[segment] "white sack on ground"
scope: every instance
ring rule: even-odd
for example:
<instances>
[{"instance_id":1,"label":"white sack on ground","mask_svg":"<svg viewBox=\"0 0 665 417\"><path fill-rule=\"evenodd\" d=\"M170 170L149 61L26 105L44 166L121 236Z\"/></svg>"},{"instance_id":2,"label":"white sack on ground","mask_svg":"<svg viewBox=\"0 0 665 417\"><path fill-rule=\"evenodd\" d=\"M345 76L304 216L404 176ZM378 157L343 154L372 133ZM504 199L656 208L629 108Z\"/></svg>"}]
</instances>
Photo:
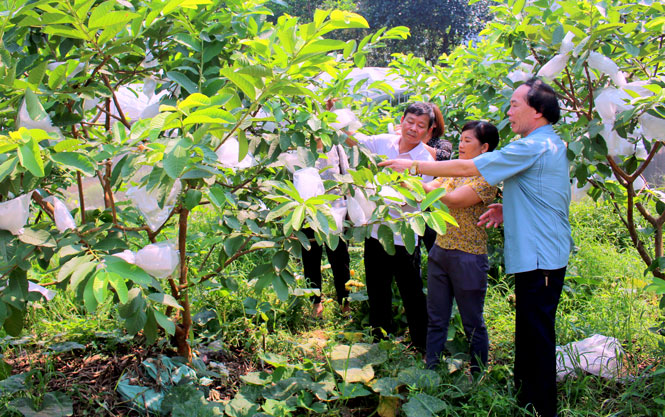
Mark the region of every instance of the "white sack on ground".
<instances>
[{"instance_id":1,"label":"white sack on ground","mask_svg":"<svg viewBox=\"0 0 665 417\"><path fill-rule=\"evenodd\" d=\"M23 227L26 223L30 214L30 200L31 192L27 193L8 201L0 203L0 229L8 230L14 235L21 235L24 231Z\"/></svg>"},{"instance_id":2,"label":"white sack on ground","mask_svg":"<svg viewBox=\"0 0 665 417\"><path fill-rule=\"evenodd\" d=\"M135 265L136 265L151 275L157 278L165 278L171 275L175 270L179 263L179 251L175 249L175 245L169 242L161 242L154 244L149 244L135 254Z\"/></svg>"},{"instance_id":3,"label":"white sack on ground","mask_svg":"<svg viewBox=\"0 0 665 417\"><path fill-rule=\"evenodd\" d=\"M158 192L157 188L149 191L144 187L131 187L127 192L127 197L131 199L134 204L142 214L150 230L154 232L162 226L167 219L174 206L177 197L181 190L181 184L179 180L176 180L172 189L165 201L161 210L158 203Z\"/></svg>"},{"instance_id":4,"label":"white sack on ground","mask_svg":"<svg viewBox=\"0 0 665 417\"><path fill-rule=\"evenodd\" d=\"M622 365L621 358L624 352L617 339L596 334L588 338L562 346L557 346L556 350L557 354L557 380L560 381L577 369L599 376L610 379L618 378L622 376Z\"/></svg>"},{"instance_id":5,"label":"white sack on ground","mask_svg":"<svg viewBox=\"0 0 665 417\"><path fill-rule=\"evenodd\" d=\"M362 126L362 124L354 113L349 109L337 109L333 111L337 116L337 122L330 123L331 127L340 130L344 129L345 130L352 132L359 130Z\"/></svg>"},{"instance_id":6,"label":"white sack on ground","mask_svg":"<svg viewBox=\"0 0 665 417\"><path fill-rule=\"evenodd\" d=\"M619 71L618 65L609 58L599 53L595 52L591 52L587 61L590 67L595 69L608 75L618 87L622 87L626 85L626 81L625 77L623 73Z\"/></svg>"},{"instance_id":7,"label":"white sack on ground","mask_svg":"<svg viewBox=\"0 0 665 417\"><path fill-rule=\"evenodd\" d=\"M241 161L239 161L239 141L234 137L229 137L219 148L216 152L220 164L226 168L235 168L244 169L256 165L256 162L252 155L249 151Z\"/></svg>"},{"instance_id":8,"label":"white sack on ground","mask_svg":"<svg viewBox=\"0 0 665 417\"><path fill-rule=\"evenodd\" d=\"M369 200L361 190L357 189L356 188L354 196L347 196L347 207L350 220L356 226L366 225L369 221L376 206L374 202Z\"/></svg>"},{"instance_id":9,"label":"white sack on ground","mask_svg":"<svg viewBox=\"0 0 665 417\"><path fill-rule=\"evenodd\" d=\"M312 197L325 194L325 188L318 169L311 167L295 170L293 177L294 181L294 185L302 198L306 200Z\"/></svg>"},{"instance_id":10,"label":"white sack on ground","mask_svg":"<svg viewBox=\"0 0 665 417\"><path fill-rule=\"evenodd\" d=\"M56 292L34 283L30 281L28 281L28 291L31 292L37 292L43 295L47 301L51 300L55 297L56 293Z\"/></svg>"},{"instance_id":11,"label":"white sack on ground","mask_svg":"<svg viewBox=\"0 0 665 417\"><path fill-rule=\"evenodd\" d=\"M69 229L76 229L76 224L70 212L65 205L61 200L54 196L48 196L43 200L49 203L54 206L54 216L56 227L61 233Z\"/></svg>"}]
</instances>

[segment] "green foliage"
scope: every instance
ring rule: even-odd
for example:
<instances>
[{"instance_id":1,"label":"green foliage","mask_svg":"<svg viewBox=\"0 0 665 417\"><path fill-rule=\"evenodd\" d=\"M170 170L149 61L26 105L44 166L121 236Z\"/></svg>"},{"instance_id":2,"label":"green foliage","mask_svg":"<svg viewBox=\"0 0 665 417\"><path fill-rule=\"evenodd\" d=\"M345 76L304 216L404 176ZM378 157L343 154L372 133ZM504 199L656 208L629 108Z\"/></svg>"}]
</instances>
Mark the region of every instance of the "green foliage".
<instances>
[{"instance_id":1,"label":"green foliage","mask_svg":"<svg viewBox=\"0 0 665 417\"><path fill-rule=\"evenodd\" d=\"M234 261L255 251L274 251L273 263L258 265L250 275L258 293L271 286L281 302L288 302L295 279L287 259L300 253L303 226L314 228L317 240L335 247L340 236L330 232L336 228L326 195L303 200L279 164L275 164L280 154L292 148L312 166L318 157L314 138L320 138L327 148L344 140L327 124L335 119L323 100L340 89L347 71L355 63L362 66L369 51L384 45L384 40L405 38L403 27L368 34L360 43L325 38L337 30L368 28L365 18L346 10L317 10L308 24L285 14L270 22L270 10L259 0L240 2L175 0L170 2L102 2L12 3L0 19L1 58L0 63L0 126L0 194L7 197L37 190L33 197L40 212L17 240L2 230L1 285L7 285L0 303L0 322L11 336L21 332L29 298L26 273L37 262L57 287L74 292L78 303L92 314L107 302L115 304L129 334L143 333L151 343L163 333L174 337L180 354L187 356L192 313L189 295L193 287L216 280ZM167 239L177 242L179 267L168 277L147 274L143 269L112 255ZM75 230L58 231L52 221L58 215L41 198L60 194L71 184L77 184L80 197ZM357 158L353 169L364 171L369 183L348 178L327 183L327 189L389 185L402 180L397 175L375 177L376 165L367 158ZM143 97L160 96L140 116L132 108L122 108L122 95L143 90ZM83 182L88 183L96 177L104 196L104 209L84 210L91 197ZM188 234L189 217L210 210L216 217L201 234ZM157 201L149 208L134 208L132 187L140 187ZM238 154L220 164L219 154L237 141ZM197 265L190 265L191 248L209 246ZM375 195L378 207L373 223L387 216L387 203ZM399 227L400 219L391 219L391 230L410 231L409 223ZM148 221L146 213L159 211L160 223ZM256 162L245 168L235 168L246 156ZM425 198L422 189L414 194L405 190L416 202ZM445 214L432 219L432 223L444 228ZM318 77L325 72L334 80L323 84Z\"/></svg>"}]
</instances>

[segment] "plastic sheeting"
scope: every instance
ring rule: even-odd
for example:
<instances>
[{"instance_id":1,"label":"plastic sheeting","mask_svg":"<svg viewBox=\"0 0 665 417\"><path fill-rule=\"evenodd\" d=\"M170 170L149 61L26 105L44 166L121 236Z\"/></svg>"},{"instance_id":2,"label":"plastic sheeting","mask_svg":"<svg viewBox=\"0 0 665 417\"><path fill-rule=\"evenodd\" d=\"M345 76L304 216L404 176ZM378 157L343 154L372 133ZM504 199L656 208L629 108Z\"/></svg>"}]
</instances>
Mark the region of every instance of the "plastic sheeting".
<instances>
[{"instance_id":1,"label":"plastic sheeting","mask_svg":"<svg viewBox=\"0 0 665 417\"><path fill-rule=\"evenodd\" d=\"M621 378L623 376L622 359L624 352L620 344L616 338L596 334L585 339L567 344L556 348L557 356L557 380L561 381L567 376L574 373L578 369L604 378L613 379Z\"/></svg>"},{"instance_id":2,"label":"plastic sheeting","mask_svg":"<svg viewBox=\"0 0 665 417\"><path fill-rule=\"evenodd\" d=\"M0 203L0 229L8 230L14 235L21 235L24 231L24 227L30 215L30 204L31 192L30 192L5 202Z\"/></svg>"},{"instance_id":3,"label":"plastic sheeting","mask_svg":"<svg viewBox=\"0 0 665 417\"><path fill-rule=\"evenodd\" d=\"M54 196L48 196L43 200L53 205L54 209L54 216L56 227L61 233L67 230L76 228L76 224L70 212L66 206L61 200Z\"/></svg>"},{"instance_id":4,"label":"plastic sheeting","mask_svg":"<svg viewBox=\"0 0 665 417\"><path fill-rule=\"evenodd\" d=\"M48 289L40 285L36 284L31 281L28 281L28 291L31 292L37 292L43 295L46 300L48 301L52 300L55 296L56 292Z\"/></svg>"},{"instance_id":5,"label":"plastic sheeting","mask_svg":"<svg viewBox=\"0 0 665 417\"><path fill-rule=\"evenodd\" d=\"M127 196L139 210L143 216L150 230L154 232L160 228L167 219L175 204L177 197L181 190L181 184L179 180L176 180L172 189L166 199L162 208L159 207L158 200L158 189L154 189L149 191L144 187L131 187L127 192Z\"/></svg>"},{"instance_id":6,"label":"plastic sheeting","mask_svg":"<svg viewBox=\"0 0 665 417\"><path fill-rule=\"evenodd\" d=\"M294 185L302 198L306 200L312 197L325 194L325 188L318 170L312 167L305 168L294 171Z\"/></svg>"}]
</instances>

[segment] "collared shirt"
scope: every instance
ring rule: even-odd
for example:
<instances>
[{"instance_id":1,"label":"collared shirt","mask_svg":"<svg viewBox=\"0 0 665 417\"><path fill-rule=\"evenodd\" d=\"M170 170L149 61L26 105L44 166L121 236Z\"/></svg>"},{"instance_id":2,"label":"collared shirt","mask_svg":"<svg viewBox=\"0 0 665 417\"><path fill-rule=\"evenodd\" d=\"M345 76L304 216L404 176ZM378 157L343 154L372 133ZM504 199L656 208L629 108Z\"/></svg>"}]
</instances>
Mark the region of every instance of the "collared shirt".
<instances>
[{"instance_id":1,"label":"collared shirt","mask_svg":"<svg viewBox=\"0 0 665 417\"><path fill-rule=\"evenodd\" d=\"M383 134L370 136L358 134L353 136L364 146L365 146L374 154L379 155L383 155L388 159L408 159L422 161L434 161L430 154L422 143L420 143L408 152L404 153L400 153L399 149L400 135L392 134ZM404 246L402 238L399 233L394 233L394 244ZM374 225L371 236L378 239L378 231L379 225ZM398 212L390 209L389 214L394 217L399 217ZM434 178L430 176L422 176L423 180L427 183ZM413 211L416 209L405 206L402 211Z\"/></svg>"},{"instance_id":2,"label":"collared shirt","mask_svg":"<svg viewBox=\"0 0 665 417\"><path fill-rule=\"evenodd\" d=\"M552 126L548 124L537 129L527 136L511 143L497 151L487 152L473 159L475 166L488 183L495 185L503 180L503 209L505 242L504 253L507 273L516 273L542 269L558 269L567 265L572 242L569 220L570 189L569 168L565 144L555 132Z\"/></svg>"},{"instance_id":3,"label":"collared shirt","mask_svg":"<svg viewBox=\"0 0 665 417\"><path fill-rule=\"evenodd\" d=\"M477 255L487 254L487 234L484 227L476 226L480 216L487 210L487 206L493 201L497 193L497 187L490 185L482 176L476 176L472 177L456 177L443 179L442 185L448 193L464 186L470 186L482 201L469 207L459 208L449 208L450 215L454 217L460 227L448 224L444 235L438 235L436 239L436 244L443 249L458 250Z\"/></svg>"}]
</instances>

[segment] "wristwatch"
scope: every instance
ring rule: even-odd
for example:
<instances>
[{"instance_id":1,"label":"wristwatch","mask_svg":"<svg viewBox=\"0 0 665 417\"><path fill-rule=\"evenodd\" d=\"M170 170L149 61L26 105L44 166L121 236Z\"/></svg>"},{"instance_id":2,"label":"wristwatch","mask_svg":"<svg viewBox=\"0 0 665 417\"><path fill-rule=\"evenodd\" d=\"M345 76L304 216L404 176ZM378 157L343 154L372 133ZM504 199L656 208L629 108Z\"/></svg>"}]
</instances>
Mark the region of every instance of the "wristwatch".
<instances>
[{"instance_id":1,"label":"wristwatch","mask_svg":"<svg viewBox=\"0 0 665 417\"><path fill-rule=\"evenodd\" d=\"M419 173L419 169L418 171L419 165L419 161L415 160L414 160L411 165L409 169L409 174L414 175L418 175Z\"/></svg>"}]
</instances>

